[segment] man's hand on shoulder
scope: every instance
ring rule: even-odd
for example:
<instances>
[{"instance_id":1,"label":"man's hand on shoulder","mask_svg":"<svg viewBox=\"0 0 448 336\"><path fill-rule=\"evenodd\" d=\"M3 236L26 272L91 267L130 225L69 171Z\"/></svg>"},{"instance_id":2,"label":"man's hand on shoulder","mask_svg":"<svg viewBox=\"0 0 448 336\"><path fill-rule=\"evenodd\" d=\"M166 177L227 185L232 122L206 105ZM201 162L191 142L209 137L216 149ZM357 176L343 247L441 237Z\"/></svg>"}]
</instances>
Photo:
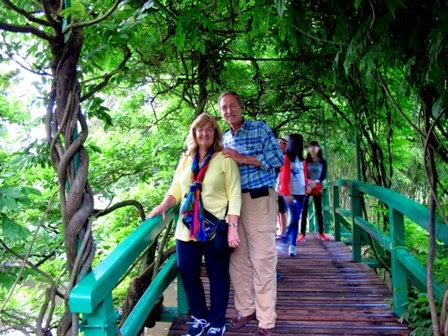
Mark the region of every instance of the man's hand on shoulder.
<instances>
[{"instance_id":1,"label":"man's hand on shoulder","mask_svg":"<svg viewBox=\"0 0 448 336\"><path fill-rule=\"evenodd\" d=\"M243 164L255 166L259 167L263 167L260 161L254 156L247 156L240 154L237 150L229 148L223 149L223 153L225 157L231 158L238 164Z\"/></svg>"},{"instance_id":2,"label":"man's hand on shoulder","mask_svg":"<svg viewBox=\"0 0 448 336\"><path fill-rule=\"evenodd\" d=\"M239 164L243 164L244 162L245 156L241 154L236 150L231 148L227 148L223 150L223 153L226 158L231 158L236 162Z\"/></svg>"}]
</instances>

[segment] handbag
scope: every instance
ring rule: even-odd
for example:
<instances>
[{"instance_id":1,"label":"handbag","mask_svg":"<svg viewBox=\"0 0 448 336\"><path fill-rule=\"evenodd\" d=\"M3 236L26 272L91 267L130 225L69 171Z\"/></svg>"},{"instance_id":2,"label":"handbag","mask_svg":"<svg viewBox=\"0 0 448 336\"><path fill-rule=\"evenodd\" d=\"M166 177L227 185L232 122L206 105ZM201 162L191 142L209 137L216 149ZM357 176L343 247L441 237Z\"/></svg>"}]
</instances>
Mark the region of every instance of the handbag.
<instances>
[{"instance_id":1,"label":"handbag","mask_svg":"<svg viewBox=\"0 0 448 336\"><path fill-rule=\"evenodd\" d=\"M207 241L211 241L216 251L220 253L224 253L229 251L228 239L227 238L228 230L228 226L226 220L221 220L216 217L205 209L203 209L203 218L205 226L205 230L207 235Z\"/></svg>"},{"instance_id":2,"label":"handbag","mask_svg":"<svg viewBox=\"0 0 448 336\"><path fill-rule=\"evenodd\" d=\"M206 240L208 242L212 242L216 250L223 253L229 249L227 238L228 226L225 220L218 219L218 218L205 209L203 209L202 216L205 228ZM193 220L192 213L184 216L182 220L185 225L190 229L193 224Z\"/></svg>"},{"instance_id":3,"label":"handbag","mask_svg":"<svg viewBox=\"0 0 448 336\"><path fill-rule=\"evenodd\" d=\"M323 194L323 188L321 183L317 183L308 191L310 192L306 194L308 195L315 196L319 196Z\"/></svg>"},{"instance_id":4,"label":"handbag","mask_svg":"<svg viewBox=\"0 0 448 336\"><path fill-rule=\"evenodd\" d=\"M308 196L319 196L323 194L323 187L321 183L317 183L312 187L310 187L309 184L307 184L305 190L305 194ZM308 181L308 177L307 166L306 160L304 160L304 174L306 183Z\"/></svg>"},{"instance_id":5,"label":"handbag","mask_svg":"<svg viewBox=\"0 0 448 336\"><path fill-rule=\"evenodd\" d=\"M204 223L206 236L206 240L210 240L214 238L218 230L220 225L226 225L226 221L218 219L218 218L205 209L202 209L202 218ZM182 220L185 225L190 229L193 224L193 215L191 214L186 214L188 215L184 215Z\"/></svg>"}]
</instances>

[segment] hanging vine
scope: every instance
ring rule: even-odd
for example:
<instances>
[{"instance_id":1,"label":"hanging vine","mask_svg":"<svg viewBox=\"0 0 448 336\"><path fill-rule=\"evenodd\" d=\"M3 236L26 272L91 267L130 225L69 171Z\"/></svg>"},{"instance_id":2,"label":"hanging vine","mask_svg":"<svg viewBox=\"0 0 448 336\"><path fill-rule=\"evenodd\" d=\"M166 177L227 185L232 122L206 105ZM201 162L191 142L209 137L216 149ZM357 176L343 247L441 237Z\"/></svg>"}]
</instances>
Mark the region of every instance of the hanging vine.
<instances>
[{"instance_id":1,"label":"hanging vine","mask_svg":"<svg viewBox=\"0 0 448 336\"><path fill-rule=\"evenodd\" d=\"M69 0L63 2L46 0L31 5L26 9L20 7L8 0L1 0L7 9L26 18L28 24L13 24L2 22L1 29L9 32L31 34L48 44L50 52L51 88L46 101L46 135L50 150L51 161L56 172L58 182L63 232L69 280L64 294L53 292L52 296L63 295L66 303L65 312L58 324L57 335L77 334L79 329L78 315L69 313L67 300L72 288L91 267L95 252L95 244L91 234L94 207L93 193L88 181L89 157L84 145L88 135L88 129L86 119L81 109L81 90L77 67L83 45L83 28L104 21L117 7L121 0L116 0L104 15L98 16L93 20L82 22L74 22ZM111 76L104 76L104 83L109 80ZM42 317L44 313L48 305L43 305ZM125 58L129 58L129 52Z\"/></svg>"}]
</instances>

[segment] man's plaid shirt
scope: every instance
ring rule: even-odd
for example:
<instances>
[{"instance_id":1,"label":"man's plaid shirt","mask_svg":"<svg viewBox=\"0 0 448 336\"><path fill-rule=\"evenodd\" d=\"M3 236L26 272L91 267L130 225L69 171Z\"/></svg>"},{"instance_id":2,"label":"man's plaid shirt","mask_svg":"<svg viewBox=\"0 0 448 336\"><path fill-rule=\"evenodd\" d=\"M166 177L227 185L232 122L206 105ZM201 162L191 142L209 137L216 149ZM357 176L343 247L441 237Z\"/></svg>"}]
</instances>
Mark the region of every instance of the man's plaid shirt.
<instances>
[{"instance_id":1,"label":"man's plaid shirt","mask_svg":"<svg viewBox=\"0 0 448 336\"><path fill-rule=\"evenodd\" d=\"M271 129L265 123L258 121L244 121L242 127L235 133L230 128L223 136L223 142L224 148L231 148L236 150L241 154L247 156L256 156L262 165L262 167L244 164L240 164L241 184L242 189L248 189L259 188L264 186L269 187L274 187L276 183L278 168L282 166L283 162L283 155L276 139Z\"/></svg>"}]
</instances>

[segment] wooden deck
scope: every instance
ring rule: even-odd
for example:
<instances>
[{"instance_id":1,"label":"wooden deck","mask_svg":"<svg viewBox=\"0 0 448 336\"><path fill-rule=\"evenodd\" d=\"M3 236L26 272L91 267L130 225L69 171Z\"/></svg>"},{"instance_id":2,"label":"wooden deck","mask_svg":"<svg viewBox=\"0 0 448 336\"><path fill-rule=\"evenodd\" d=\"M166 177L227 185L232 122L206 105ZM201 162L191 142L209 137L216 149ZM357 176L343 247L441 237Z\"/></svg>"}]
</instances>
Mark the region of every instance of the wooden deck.
<instances>
[{"instance_id":1,"label":"wooden deck","mask_svg":"<svg viewBox=\"0 0 448 336\"><path fill-rule=\"evenodd\" d=\"M351 250L341 242L331 241L327 242L317 240L313 234L308 234L306 242L298 244L298 255L294 257L288 257L288 244L277 243L279 257L278 270L285 277L278 282L277 313L277 321L274 335L280 336L299 335L409 335L410 329L404 324L399 323L397 317L390 309L388 303L391 297L391 292L368 266L351 262ZM251 321L248 325L236 331L229 328L226 332L226 336L251 335L256 331L258 321ZM169 335L176 336L184 334L186 329L185 321L189 318L184 316L176 319L172 324ZM227 315L229 319L236 314L233 299L233 291L231 293ZM208 281L204 277L204 284L208 295Z\"/></svg>"}]
</instances>

